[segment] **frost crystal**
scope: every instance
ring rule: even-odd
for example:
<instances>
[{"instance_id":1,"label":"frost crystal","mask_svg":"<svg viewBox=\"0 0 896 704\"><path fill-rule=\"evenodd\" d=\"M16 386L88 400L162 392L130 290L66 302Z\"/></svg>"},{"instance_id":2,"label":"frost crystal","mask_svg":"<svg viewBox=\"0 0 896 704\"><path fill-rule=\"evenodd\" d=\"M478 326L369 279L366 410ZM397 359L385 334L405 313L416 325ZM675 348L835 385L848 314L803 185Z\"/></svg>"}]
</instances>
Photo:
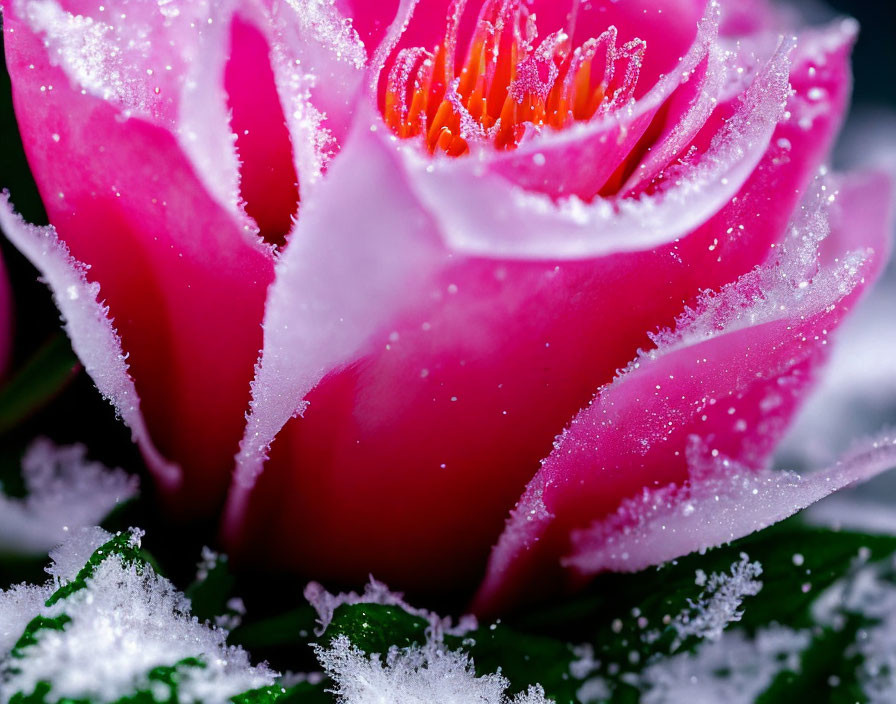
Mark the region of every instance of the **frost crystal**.
<instances>
[{"instance_id":1,"label":"frost crystal","mask_svg":"<svg viewBox=\"0 0 896 704\"><path fill-rule=\"evenodd\" d=\"M31 639L24 637L14 644L11 637L3 635L0 667L5 673L0 688L0 700L7 701L18 692L29 695L48 683L50 693L41 700L52 703L67 698L109 703L141 690L163 695L166 686L147 677L154 668L176 668L179 700L222 704L239 693L273 684L274 674L264 666L252 667L244 650L225 645L226 633L203 624L189 614L189 601L167 580L155 574L149 566L125 559L112 550L85 578L82 586L71 580L72 566L84 557L86 549L99 538L112 539L111 535L85 531L55 552L55 564L50 570L68 592L61 591L45 602L49 588L17 588L0 594L0 634L13 633L23 620L38 616L55 625L36 628ZM138 547L140 533L132 533L128 545Z\"/></svg>"},{"instance_id":2,"label":"frost crystal","mask_svg":"<svg viewBox=\"0 0 896 704\"><path fill-rule=\"evenodd\" d=\"M317 611L319 624L318 635L322 634L330 623L335 611L339 606L368 603L397 606L410 614L420 617L429 623L431 632L434 638L439 639L445 634L461 636L476 628L477 624L475 617L468 615L461 618L456 626L452 626L450 617L441 617L433 612L411 606L403 600L403 594L390 591L386 585L371 578L362 595L353 592L334 595L329 593L319 583L311 582L307 586L303 595Z\"/></svg>"},{"instance_id":3,"label":"frost crystal","mask_svg":"<svg viewBox=\"0 0 896 704\"><path fill-rule=\"evenodd\" d=\"M769 686L776 675L784 670L799 671L799 655L810 643L809 633L796 632L781 626L758 630L754 638L749 638L741 631L726 633L720 640L704 642L694 653L683 653L651 665L636 677L636 683L645 693L641 701L645 704L743 704L751 704Z\"/></svg>"},{"instance_id":4,"label":"frost crystal","mask_svg":"<svg viewBox=\"0 0 896 704\"><path fill-rule=\"evenodd\" d=\"M696 602L688 599L689 608L680 613L671 623L681 639L693 636L714 641L719 639L728 624L740 620L743 613L740 609L744 597L757 595L763 584L756 578L763 572L759 562L750 562L746 553L740 553L741 560L731 565L730 573L714 573L708 577L705 590L701 593Z\"/></svg>"},{"instance_id":5,"label":"frost crystal","mask_svg":"<svg viewBox=\"0 0 896 704\"><path fill-rule=\"evenodd\" d=\"M6 591L0 590L0 663L14 645L24 630L29 621L37 614L54 589L49 584L40 587L23 584L12 587Z\"/></svg>"},{"instance_id":6,"label":"frost crystal","mask_svg":"<svg viewBox=\"0 0 896 704\"><path fill-rule=\"evenodd\" d=\"M857 674L868 701L874 704L884 704L896 700L896 571L892 561L888 564L864 564L865 558L860 552L851 576L834 584L820 596L812 606L812 616L818 623L828 625L839 631L844 625L844 614L856 614L869 624L859 630L855 643L845 654L861 656Z\"/></svg>"},{"instance_id":7,"label":"frost crystal","mask_svg":"<svg viewBox=\"0 0 896 704\"><path fill-rule=\"evenodd\" d=\"M329 648L317 647L317 654L327 673L335 682L333 692L341 704L378 704L386 702L397 704L468 704L475 701L484 704L548 704L541 687L531 687L528 691L509 698L504 693L510 683L498 673L476 677L470 658L462 653L450 651L431 641L424 646L401 649L393 647L383 660L379 655L369 656L355 646L343 635L332 640Z\"/></svg>"},{"instance_id":8,"label":"frost crystal","mask_svg":"<svg viewBox=\"0 0 896 704\"><path fill-rule=\"evenodd\" d=\"M137 479L119 470L110 470L100 464L86 460L86 449L80 445L58 447L48 440L42 439L32 444L23 458L22 469L27 495L24 499L14 499L0 495L0 553L38 554L46 552L62 540L70 530L98 523L120 503L134 497L137 492Z\"/></svg>"}]
</instances>

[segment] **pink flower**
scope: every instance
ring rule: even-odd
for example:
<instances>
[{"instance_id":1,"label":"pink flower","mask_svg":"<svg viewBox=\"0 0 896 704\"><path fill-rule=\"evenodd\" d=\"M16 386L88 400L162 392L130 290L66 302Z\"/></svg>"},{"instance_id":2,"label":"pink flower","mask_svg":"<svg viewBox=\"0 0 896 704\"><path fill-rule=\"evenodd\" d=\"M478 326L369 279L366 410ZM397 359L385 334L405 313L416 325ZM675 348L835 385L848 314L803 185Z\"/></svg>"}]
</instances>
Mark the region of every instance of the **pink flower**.
<instances>
[{"instance_id":1,"label":"pink flower","mask_svg":"<svg viewBox=\"0 0 896 704\"><path fill-rule=\"evenodd\" d=\"M825 360L829 337L886 259L890 187L875 174L832 176L821 172L848 101L854 22L794 30L764 3L704 0L513 1L292 2L285 0L226 2L212 12L203 3L70 0L3 0L7 54L22 137L54 229L31 229L5 208L0 219L9 238L40 268L54 292L81 361L130 427L171 506L182 514L208 514L224 506L223 537L237 554L328 580L361 580L369 573L405 589L443 590L481 583L475 607L484 612L547 589L573 585L601 569L635 569L749 532L886 463L879 449L810 478L768 473L768 458Z\"/></svg>"}]
</instances>

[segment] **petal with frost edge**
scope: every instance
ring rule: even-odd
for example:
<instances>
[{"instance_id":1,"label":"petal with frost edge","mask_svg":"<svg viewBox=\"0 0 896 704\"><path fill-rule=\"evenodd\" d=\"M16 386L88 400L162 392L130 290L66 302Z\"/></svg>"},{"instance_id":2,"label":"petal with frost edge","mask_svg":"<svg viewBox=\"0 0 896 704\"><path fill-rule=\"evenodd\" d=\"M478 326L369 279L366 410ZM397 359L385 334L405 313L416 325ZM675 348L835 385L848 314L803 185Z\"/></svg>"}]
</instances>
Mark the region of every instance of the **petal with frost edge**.
<instances>
[{"instance_id":1,"label":"petal with frost edge","mask_svg":"<svg viewBox=\"0 0 896 704\"><path fill-rule=\"evenodd\" d=\"M354 253L353 261L344 257L329 233L347 230L356 241L398 242L399 235L378 228L418 228L421 240L444 232L445 223L419 206L414 157L391 141L374 115L361 119L322 187L317 216L298 224L295 241L286 248L266 312L265 351L254 386L254 402L224 531L232 544L253 545L251 557L261 559L257 545L278 544L278 560L289 554L295 567L317 564L317 576L364 577L350 572L352 562L372 568L378 577L408 587L408 579L476 581L505 514L550 448L554 434L648 341L645 331L670 323L702 288L718 289L766 259L770 244L779 241L790 211L829 146L848 94L847 60L852 34L833 26L826 36L834 37L817 80L830 85L830 116L805 129L786 121L778 125L773 139L789 138L790 150L771 146L735 201L695 232L655 250L573 262L493 260L451 256L436 244L404 261L398 244ZM389 185L372 200L344 161L355 164L383 163L376 173L389 174ZM435 504L467 506L467 528L460 534L451 513L430 510ZM808 61L798 50L793 79L800 95L812 87L803 80ZM413 279L424 284L390 303L388 286ZM395 278L376 294L368 285L382 266ZM271 461L247 504L269 445L277 436ZM468 193L476 187L456 173L449 187ZM389 211L400 204L414 215L396 223ZM302 418L289 420L306 398L312 404ZM326 542L305 539L313 529L329 536ZM595 305L603 300L627 300L627 307ZM407 556L413 554L419 568L407 575ZM362 525L370 540L355 539ZM341 321L335 328L312 320ZM362 470L382 466L389 472Z\"/></svg>"},{"instance_id":2,"label":"petal with frost edge","mask_svg":"<svg viewBox=\"0 0 896 704\"><path fill-rule=\"evenodd\" d=\"M692 435L700 436L718 456L761 469L812 379L813 369L824 360L828 334L835 329L860 292L879 274L889 248L891 183L879 175L860 175L845 179L831 212L831 236L818 242L826 225L823 209L832 193L823 184L790 233L784 256L702 302L697 312L682 317L676 332L659 335L659 348L638 358L621 376L601 390L591 405L581 411L555 443L555 448L521 498L493 552L486 577L473 606L477 612L490 612L518 600L524 584L530 595L539 588L569 585L570 576L559 569L559 559L569 552L570 534L615 511L621 498L636 496L642 488L680 482L687 478L686 449ZM757 525L746 520L741 527L748 533Z\"/></svg>"},{"instance_id":3,"label":"petal with frost edge","mask_svg":"<svg viewBox=\"0 0 896 704\"><path fill-rule=\"evenodd\" d=\"M42 251L55 252L56 244L45 244L6 212L6 226L17 232L17 245L30 248L32 261L38 268L57 267L53 277L46 275L66 316L75 348L103 392L113 399L150 457L150 466L163 472L168 460L189 469L174 499L194 513L212 509L224 496L249 400L249 385L261 342L260 328L267 285L273 279L273 256L243 221L208 192L170 127L152 117L126 116L120 107L78 87L85 76L50 52L49 57L39 36L4 5L7 60L13 83L13 96L26 153L51 221L65 249L42 262ZM96 314L76 316L69 310L68 285L99 285L115 329L107 328L101 349L90 346L101 337L95 328ZM63 274L69 253L84 266ZM95 301L98 292L92 288L79 299ZM122 378L112 382L110 368L115 366ZM169 475L162 487L174 486ZM128 378L121 353L127 356ZM80 329L89 320L92 328ZM47 65L60 60L61 67Z\"/></svg>"},{"instance_id":4,"label":"petal with frost edge","mask_svg":"<svg viewBox=\"0 0 896 704\"><path fill-rule=\"evenodd\" d=\"M716 547L764 528L847 486L869 479L896 466L896 437L883 435L864 443L832 466L804 474L766 469L758 472L711 453L696 437L688 451L689 478L681 485L672 485L659 489L646 489L641 496L624 501L616 512L571 536L571 554L561 560L563 565L584 576L606 571L636 571L677 558L695 551Z\"/></svg>"},{"instance_id":5,"label":"petal with frost edge","mask_svg":"<svg viewBox=\"0 0 896 704\"><path fill-rule=\"evenodd\" d=\"M54 227L42 228L27 224L13 212L8 201L8 195L4 194L0 200L0 227L13 244L31 261L54 292L54 297L63 319L74 349L99 390L114 406L124 422L128 425L149 466L162 486L170 490L177 489L182 481L180 469L166 461L154 446L140 409L140 404L118 336L108 316L108 310L97 298L100 288L87 280L84 266L72 258L65 244L58 239Z\"/></svg>"}]
</instances>

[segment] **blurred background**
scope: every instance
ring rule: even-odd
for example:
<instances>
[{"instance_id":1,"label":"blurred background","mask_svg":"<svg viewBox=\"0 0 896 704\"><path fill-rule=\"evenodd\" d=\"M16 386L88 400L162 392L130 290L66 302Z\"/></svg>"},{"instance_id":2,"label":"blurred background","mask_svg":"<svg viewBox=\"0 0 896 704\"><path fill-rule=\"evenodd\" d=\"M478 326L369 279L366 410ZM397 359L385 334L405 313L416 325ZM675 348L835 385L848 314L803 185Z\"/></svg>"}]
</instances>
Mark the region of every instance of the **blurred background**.
<instances>
[{"instance_id":1,"label":"blurred background","mask_svg":"<svg viewBox=\"0 0 896 704\"><path fill-rule=\"evenodd\" d=\"M36 280L36 271L1 237L0 246L15 291L16 347L10 368L12 376L38 357L39 363L29 388L38 390L29 397L21 389L6 390L6 400L35 407L27 421L9 429L0 411L0 479L6 491L16 492L19 454L30 439L44 434L61 444L80 442L88 446L92 458L142 474L142 462L130 441L129 432L116 419L112 408L99 396L89 378L79 369L59 325L59 316L46 288ZM842 333L825 380L806 407L779 454L778 466L799 469L823 464L844 451L856 438L896 424L896 266L891 263L886 275ZM835 154L834 167L841 169L874 166L896 172L896 4L893 0L831 0L825 4L809 1L792 3L814 21L823 21L838 13L858 18L862 29L854 55L855 87L853 109ZM21 147L10 101L9 80L4 67L0 72L0 187L9 189L17 210L31 223L45 224L46 218ZM816 520L848 523L852 518L879 522L884 529L896 531L896 510L873 510L896 502L896 471L872 484L823 504L811 514ZM182 569L191 570L201 545L213 541L213 526L198 526L189 533L194 548L185 547L183 530L173 542L188 559ZM170 539L154 513L136 505L128 520L148 528L153 543L160 546ZM144 496L151 492L151 481L142 482Z\"/></svg>"}]
</instances>

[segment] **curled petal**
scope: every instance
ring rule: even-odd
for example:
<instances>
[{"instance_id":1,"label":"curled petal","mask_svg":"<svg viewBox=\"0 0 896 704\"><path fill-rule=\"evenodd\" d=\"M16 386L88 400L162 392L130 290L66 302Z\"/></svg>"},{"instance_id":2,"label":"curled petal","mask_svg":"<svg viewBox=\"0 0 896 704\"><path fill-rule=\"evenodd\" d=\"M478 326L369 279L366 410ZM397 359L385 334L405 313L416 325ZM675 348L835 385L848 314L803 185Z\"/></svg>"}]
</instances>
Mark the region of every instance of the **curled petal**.
<instances>
[{"instance_id":1,"label":"curled petal","mask_svg":"<svg viewBox=\"0 0 896 704\"><path fill-rule=\"evenodd\" d=\"M178 490L182 480L180 469L162 456L153 443L140 408L140 403L118 335L109 317L107 308L98 300L99 286L89 282L86 275L87 267L73 258L65 244L60 241L53 227L42 228L26 224L10 207L8 196L5 192L0 200L0 227L13 244L29 259L52 289L74 349L101 393L107 398L130 429L151 470L162 486L169 490Z\"/></svg>"},{"instance_id":2,"label":"curled petal","mask_svg":"<svg viewBox=\"0 0 896 704\"><path fill-rule=\"evenodd\" d=\"M744 99L742 109L715 138L697 165L683 174L676 184L660 194L616 202L599 198L587 204L573 197L558 204L546 196L521 190L466 158L432 164L404 148L411 180L420 197L443 223L443 233L452 249L472 255L508 258L581 259L628 251L645 250L667 244L689 232L721 209L737 192L761 160L777 124L782 117L789 93L789 46L782 47L759 75Z\"/></svg>"},{"instance_id":3,"label":"curled petal","mask_svg":"<svg viewBox=\"0 0 896 704\"><path fill-rule=\"evenodd\" d=\"M99 284L139 395L145 424L125 409L136 408L136 398L119 389L117 403L139 437L147 428L159 453L172 463L191 468L176 495L194 511L210 510L220 501L229 477L248 402L252 369L261 345L260 321L266 288L273 275L272 250L258 241L248 221L207 188L207 175L183 149L183 136L155 114L129 114L119 102L84 88L81 75L55 57L52 41L49 57L44 42L52 27L37 31L4 5L7 62L13 81L13 95L26 153L55 232L75 260L90 268L80 272L90 284ZM88 348L79 345L81 318L72 318L67 325L80 355L92 354ZM50 280L61 306L67 299L67 287ZM81 356L88 368L102 374L98 360ZM230 132L227 123L215 123L211 115L208 128Z\"/></svg>"},{"instance_id":4,"label":"curled petal","mask_svg":"<svg viewBox=\"0 0 896 704\"><path fill-rule=\"evenodd\" d=\"M531 590L533 580L542 588L570 583L559 567L559 558L569 552L570 533L614 512L623 499L636 496L643 488L682 482L687 478L686 448L691 436L700 436L715 454L757 469L762 467L808 387L815 368L825 357L827 339L856 297L881 269L888 247L889 182L884 178L872 176L847 179L830 211L832 235L828 238L825 211L834 194L823 183L814 195L815 206L805 209L788 238L784 255L703 301L698 309L680 318L675 332L659 335L657 350L640 356L571 421L519 502L491 556L488 573L475 602L477 611L489 611L518 597L521 584Z\"/></svg>"},{"instance_id":5,"label":"curled petal","mask_svg":"<svg viewBox=\"0 0 896 704\"><path fill-rule=\"evenodd\" d=\"M714 456L696 436L687 451L689 477L683 484L645 490L641 496L623 501L616 512L571 535L571 554L562 560L562 564L584 577L605 571L634 571L675 559L692 552L716 547L771 525L841 489L869 479L896 466L896 437L885 434L862 444L845 457L829 467L804 474L766 469L757 472L753 468L740 466L719 455Z\"/></svg>"}]
</instances>

